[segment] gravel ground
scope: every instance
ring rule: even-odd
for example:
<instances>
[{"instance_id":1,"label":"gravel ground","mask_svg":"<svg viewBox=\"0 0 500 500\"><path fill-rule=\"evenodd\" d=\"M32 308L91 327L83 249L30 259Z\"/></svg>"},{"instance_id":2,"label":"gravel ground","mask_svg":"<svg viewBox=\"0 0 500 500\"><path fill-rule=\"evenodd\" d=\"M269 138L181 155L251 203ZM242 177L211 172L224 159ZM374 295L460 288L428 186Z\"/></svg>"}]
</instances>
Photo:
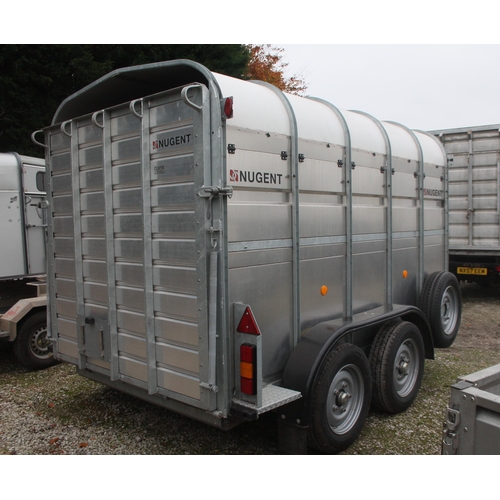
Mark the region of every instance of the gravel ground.
<instances>
[{"instance_id":1,"label":"gravel ground","mask_svg":"<svg viewBox=\"0 0 500 500\"><path fill-rule=\"evenodd\" d=\"M0 454L7 455L243 455L272 455L278 453L275 414L265 414L256 422L244 424L228 432L221 431L118 392L78 376L71 364L60 364L44 371L32 372L20 367L16 362L10 344L3 341L0 345ZM423 384L417 400L405 413L393 416L372 412L359 439L343 455L437 455L441 453L441 430L450 390L457 377L500 363L500 290L486 290L472 284L461 285L464 307L461 330L456 342L450 348L436 351L436 360L426 362Z\"/></svg>"}]
</instances>

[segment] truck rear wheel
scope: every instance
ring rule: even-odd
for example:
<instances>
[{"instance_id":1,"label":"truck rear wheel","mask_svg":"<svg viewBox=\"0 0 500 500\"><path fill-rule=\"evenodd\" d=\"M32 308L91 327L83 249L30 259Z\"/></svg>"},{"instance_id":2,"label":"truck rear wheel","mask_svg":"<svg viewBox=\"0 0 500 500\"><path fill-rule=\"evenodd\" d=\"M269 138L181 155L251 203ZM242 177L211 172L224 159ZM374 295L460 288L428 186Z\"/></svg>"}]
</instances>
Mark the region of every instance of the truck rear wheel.
<instances>
[{"instance_id":1,"label":"truck rear wheel","mask_svg":"<svg viewBox=\"0 0 500 500\"><path fill-rule=\"evenodd\" d=\"M395 323L390 323L381 328L374 340L369 357L371 367L373 383L372 405L375 409L395 414L405 411L413 402L419 391L423 375L425 354L423 340L419 329L411 322L402 321Z\"/></svg>"},{"instance_id":2,"label":"truck rear wheel","mask_svg":"<svg viewBox=\"0 0 500 500\"><path fill-rule=\"evenodd\" d=\"M14 351L18 360L22 365L35 370L47 368L57 363L53 356L51 344L47 339L47 324L46 311L44 310L35 313L26 318L21 324L14 344Z\"/></svg>"},{"instance_id":3,"label":"truck rear wheel","mask_svg":"<svg viewBox=\"0 0 500 500\"><path fill-rule=\"evenodd\" d=\"M439 348L445 348L452 345L457 335L460 325L462 305L461 304L461 297L459 284L455 276L449 272L437 272L428 276L424 282L420 302L422 310L428 319L431 329L435 346Z\"/></svg>"},{"instance_id":4,"label":"truck rear wheel","mask_svg":"<svg viewBox=\"0 0 500 500\"><path fill-rule=\"evenodd\" d=\"M342 344L328 354L319 369L312 391L309 410L310 410L311 424L309 430L309 436L312 447L324 453L337 453L349 447L359 435L369 412L371 393L371 375L368 360L362 350L351 344Z\"/></svg>"}]
</instances>

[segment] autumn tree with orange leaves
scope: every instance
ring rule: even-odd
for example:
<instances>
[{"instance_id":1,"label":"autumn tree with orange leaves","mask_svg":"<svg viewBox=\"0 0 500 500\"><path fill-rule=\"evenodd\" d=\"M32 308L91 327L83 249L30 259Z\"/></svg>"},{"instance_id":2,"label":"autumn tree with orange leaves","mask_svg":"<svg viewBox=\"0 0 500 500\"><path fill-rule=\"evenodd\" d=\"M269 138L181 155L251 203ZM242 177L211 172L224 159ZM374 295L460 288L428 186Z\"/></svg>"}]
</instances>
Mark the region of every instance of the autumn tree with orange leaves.
<instances>
[{"instance_id":1,"label":"autumn tree with orange leaves","mask_svg":"<svg viewBox=\"0 0 500 500\"><path fill-rule=\"evenodd\" d=\"M281 90L288 93L302 96L308 87L302 77L296 75L289 77L284 75L288 65L289 64L283 61L284 49L267 44L262 45L249 45L250 57L246 77L247 79L264 81L274 85Z\"/></svg>"}]
</instances>

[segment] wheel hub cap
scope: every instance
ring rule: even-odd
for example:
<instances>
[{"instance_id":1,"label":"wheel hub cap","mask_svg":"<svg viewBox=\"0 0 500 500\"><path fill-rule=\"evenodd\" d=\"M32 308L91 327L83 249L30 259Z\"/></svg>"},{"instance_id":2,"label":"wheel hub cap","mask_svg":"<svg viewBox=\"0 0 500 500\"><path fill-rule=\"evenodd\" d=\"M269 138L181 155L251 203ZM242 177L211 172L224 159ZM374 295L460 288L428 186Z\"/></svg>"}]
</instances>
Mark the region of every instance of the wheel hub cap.
<instances>
[{"instance_id":1,"label":"wheel hub cap","mask_svg":"<svg viewBox=\"0 0 500 500\"><path fill-rule=\"evenodd\" d=\"M411 361L404 356L401 356L401 360L400 362L396 367L399 375L398 379L399 378L400 380L408 376L409 368L409 361Z\"/></svg>"},{"instance_id":2,"label":"wheel hub cap","mask_svg":"<svg viewBox=\"0 0 500 500\"><path fill-rule=\"evenodd\" d=\"M364 383L362 375L358 367L354 365L347 365L336 374L331 383L326 406L327 418L328 423L333 432L340 435L346 433L356 424L362 409L364 398Z\"/></svg>"},{"instance_id":3,"label":"wheel hub cap","mask_svg":"<svg viewBox=\"0 0 500 500\"><path fill-rule=\"evenodd\" d=\"M41 327L35 331L31 339L31 344L30 342L32 352L39 358L45 358L51 356L50 342L47 337L47 327Z\"/></svg>"},{"instance_id":4,"label":"wheel hub cap","mask_svg":"<svg viewBox=\"0 0 500 500\"><path fill-rule=\"evenodd\" d=\"M401 345L396 356L393 373L395 390L400 397L406 397L413 389L418 377L419 369L419 356L417 347L415 343L412 339L409 339Z\"/></svg>"}]
</instances>

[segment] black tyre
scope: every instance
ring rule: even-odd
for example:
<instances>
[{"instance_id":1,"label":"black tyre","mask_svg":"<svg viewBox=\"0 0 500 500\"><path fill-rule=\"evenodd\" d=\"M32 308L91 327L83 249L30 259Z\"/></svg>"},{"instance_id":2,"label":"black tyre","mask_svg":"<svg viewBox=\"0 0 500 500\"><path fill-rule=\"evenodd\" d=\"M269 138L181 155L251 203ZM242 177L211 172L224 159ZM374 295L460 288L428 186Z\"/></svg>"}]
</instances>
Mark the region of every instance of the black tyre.
<instances>
[{"instance_id":1,"label":"black tyre","mask_svg":"<svg viewBox=\"0 0 500 500\"><path fill-rule=\"evenodd\" d=\"M370 368L367 357L362 350L351 344L342 344L329 353L320 367L313 386L309 405L310 417L309 437L311 446L317 450L324 453L335 454L349 447L359 436L369 411L371 395L371 377Z\"/></svg>"},{"instance_id":2,"label":"black tyre","mask_svg":"<svg viewBox=\"0 0 500 500\"><path fill-rule=\"evenodd\" d=\"M457 278L451 272L439 272L429 275L425 280L421 295L420 302L421 309L427 317L430 324L435 346L439 348L446 348L452 345L458 333L460 325L462 308L460 288Z\"/></svg>"},{"instance_id":3,"label":"black tyre","mask_svg":"<svg viewBox=\"0 0 500 500\"><path fill-rule=\"evenodd\" d=\"M369 358L372 374L373 385L372 398L372 407L378 410L396 414L404 411L413 403L420 389L423 373L425 356L423 339L419 329L412 323L403 321L401 322L387 324L378 332L371 349Z\"/></svg>"},{"instance_id":4,"label":"black tyre","mask_svg":"<svg viewBox=\"0 0 500 500\"><path fill-rule=\"evenodd\" d=\"M46 311L45 310L29 315L19 326L18 334L14 343L14 351L18 360L22 365L35 370L46 368L53 365L57 362L53 356L51 344L47 339L47 324Z\"/></svg>"},{"instance_id":5,"label":"black tyre","mask_svg":"<svg viewBox=\"0 0 500 500\"><path fill-rule=\"evenodd\" d=\"M434 285L434 283L439 276L443 272L435 272L425 277L419 299L419 306L421 310L425 312L425 311L429 310L430 306L430 302L432 298L431 290Z\"/></svg>"}]
</instances>

